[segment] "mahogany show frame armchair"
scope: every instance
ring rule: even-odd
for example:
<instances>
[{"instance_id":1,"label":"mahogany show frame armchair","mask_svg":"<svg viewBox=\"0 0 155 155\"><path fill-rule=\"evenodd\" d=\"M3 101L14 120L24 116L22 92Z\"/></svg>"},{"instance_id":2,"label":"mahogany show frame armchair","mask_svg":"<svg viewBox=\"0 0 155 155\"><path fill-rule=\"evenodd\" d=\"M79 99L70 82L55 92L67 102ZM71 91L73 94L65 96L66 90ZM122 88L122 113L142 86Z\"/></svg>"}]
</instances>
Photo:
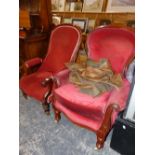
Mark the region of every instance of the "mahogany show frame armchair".
<instances>
[{"instance_id":1,"label":"mahogany show frame armchair","mask_svg":"<svg viewBox=\"0 0 155 155\"><path fill-rule=\"evenodd\" d=\"M95 132L97 137L96 148L99 149L103 147L107 134L109 133L119 111L123 110L125 108L125 104L127 99L130 88L130 83L125 77L124 73L128 65L134 57L135 45L135 38L134 33L132 30L125 28L112 27L107 27L98 28L89 34L87 40L88 54L88 58L92 59L97 61L102 58L106 58L110 63L114 72L122 74L123 83L121 87L117 89L113 89L100 95L96 97L91 96L80 92L78 87L66 80L66 83L59 87L55 87L54 93L49 96L49 99L54 108L55 118L56 123L60 120L61 116L60 117L61 112L70 120L74 123L85 128L87 128ZM59 84L56 83L55 86Z\"/></svg>"},{"instance_id":2,"label":"mahogany show frame armchair","mask_svg":"<svg viewBox=\"0 0 155 155\"><path fill-rule=\"evenodd\" d=\"M53 78L55 75L58 79L65 79L62 77L66 75L66 70L65 63L68 62L75 61L81 42L81 30L76 27L70 24L63 24L58 26L53 30L52 30L49 42L49 45L46 57L45 57L43 61L41 58L34 58L25 62L24 65L25 72L24 76L20 79L20 89L22 90L23 94L26 98L29 96L34 98L42 102L43 107L46 113L49 114L50 110L49 102L47 100L49 94L51 94L51 90L50 87L52 87ZM39 66L39 69L35 72L31 74L28 74L30 69L31 71L35 66ZM61 83L65 82L62 80Z\"/></svg>"}]
</instances>

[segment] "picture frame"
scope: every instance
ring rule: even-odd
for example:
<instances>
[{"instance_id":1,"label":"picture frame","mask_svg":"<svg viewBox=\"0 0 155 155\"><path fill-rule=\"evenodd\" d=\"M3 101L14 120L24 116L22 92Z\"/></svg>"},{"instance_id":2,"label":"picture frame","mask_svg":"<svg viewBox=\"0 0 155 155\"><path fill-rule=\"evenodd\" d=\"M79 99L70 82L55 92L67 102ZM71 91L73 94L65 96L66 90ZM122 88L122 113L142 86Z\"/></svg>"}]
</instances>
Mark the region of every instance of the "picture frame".
<instances>
[{"instance_id":1,"label":"picture frame","mask_svg":"<svg viewBox=\"0 0 155 155\"><path fill-rule=\"evenodd\" d=\"M73 12L81 12L82 10L82 2L71 2L70 5L70 11Z\"/></svg>"},{"instance_id":2,"label":"picture frame","mask_svg":"<svg viewBox=\"0 0 155 155\"><path fill-rule=\"evenodd\" d=\"M104 4L105 0L84 0L83 5L83 6L82 12L102 12L103 6L103 2Z\"/></svg>"},{"instance_id":3,"label":"picture frame","mask_svg":"<svg viewBox=\"0 0 155 155\"><path fill-rule=\"evenodd\" d=\"M51 7L53 12L56 12L60 11L60 12L65 10L65 6L66 0L51 0Z\"/></svg>"},{"instance_id":4,"label":"picture frame","mask_svg":"<svg viewBox=\"0 0 155 155\"><path fill-rule=\"evenodd\" d=\"M72 22L72 18L63 18L63 19L62 23L69 24L73 23Z\"/></svg>"},{"instance_id":5,"label":"picture frame","mask_svg":"<svg viewBox=\"0 0 155 155\"><path fill-rule=\"evenodd\" d=\"M59 11L59 0L51 0L51 7L52 11Z\"/></svg>"},{"instance_id":6,"label":"picture frame","mask_svg":"<svg viewBox=\"0 0 155 155\"><path fill-rule=\"evenodd\" d=\"M135 0L108 0L106 11L107 12L135 12Z\"/></svg>"},{"instance_id":7,"label":"picture frame","mask_svg":"<svg viewBox=\"0 0 155 155\"><path fill-rule=\"evenodd\" d=\"M58 0L59 2L59 11L64 11L65 10L65 6L66 0Z\"/></svg>"},{"instance_id":8,"label":"picture frame","mask_svg":"<svg viewBox=\"0 0 155 155\"><path fill-rule=\"evenodd\" d=\"M83 33L86 33L88 21L88 19L84 18L72 18L72 24L77 26L80 27Z\"/></svg>"},{"instance_id":9,"label":"picture frame","mask_svg":"<svg viewBox=\"0 0 155 155\"><path fill-rule=\"evenodd\" d=\"M57 26L57 25L61 24L61 19L62 17L61 16L53 15L52 18L52 23Z\"/></svg>"},{"instance_id":10,"label":"picture frame","mask_svg":"<svg viewBox=\"0 0 155 155\"><path fill-rule=\"evenodd\" d=\"M65 11L68 11L69 13L70 9L70 2L67 2L66 0L65 7Z\"/></svg>"}]
</instances>

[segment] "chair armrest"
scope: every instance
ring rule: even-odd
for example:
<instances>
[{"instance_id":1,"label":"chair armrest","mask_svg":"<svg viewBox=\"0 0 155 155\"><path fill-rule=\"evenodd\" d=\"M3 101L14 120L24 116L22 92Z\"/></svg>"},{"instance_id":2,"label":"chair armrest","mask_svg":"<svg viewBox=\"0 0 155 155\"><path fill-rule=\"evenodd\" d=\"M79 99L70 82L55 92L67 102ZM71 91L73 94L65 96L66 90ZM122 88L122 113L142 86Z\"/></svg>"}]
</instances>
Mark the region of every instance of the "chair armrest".
<instances>
[{"instance_id":1,"label":"chair armrest","mask_svg":"<svg viewBox=\"0 0 155 155\"><path fill-rule=\"evenodd\" d=\"M56 77L57 85L59 86L63 84L64 82L65 84L69 77L69 74L70 70L69 69L65 69L61 71L54 75L55 79Z\"/></svg>"},{"instance_id":2,"label":"chair armrest","mask_svg":"<svg viewBox=\"0 0 155 155\"><path fill-rule=\"evenodd\" d=\"M130 89L130 82L128 80L124 79L123 82L123 86L121 88L115 89L112 91L110 96L108 100L107 107L112 104L114 104L118 106L118 108L119 106L118 111L114 111L113 115L112 113L112 119L111 117L112 124L113 124L117 116L118 112L124 110L125 108L129 93Z\"/></svg>"},{"instance_id":3,"label":"chair armrest","mask_svg":"<svg viewBox=\"0 0 155 155\"><path fill-rule=\"evenodd\" d=\"M24 64L24 65L26 68L30 68L40 64L42 63L42 59L37 57L26 61Z\"/></svg>"},{"instance_id":4,"label":"chair armrest","mask_svg":"<svg viewBox=\"0 0 155 155\"><path fill-rule=\"evenodd\" d=\"M44 96L44 100L45 100L49 103L53 102L54 100L53 91L61 85L65 80L66 79L69 77L69 70L67 69L65 69L61 71L56 74L55 74L52 76L45 78L41 83L42 86L44 87L48 87L48 90Z\"/></svg>"},{"instance_id":5,"label":"chair armrest","mask_svg":"<svg viewBox=\"0 0 155 155\"><path fill-rule=\"evenodd\" d=\"M42 63L42 59L37 57L38 58L35 58L28 60L25 62L23 64L20 69L20 72L22 72L22 76L25 76L31 73L32 73L31 67L32 68L36 66L41 64Z\"/></svg>"}]
</instances>

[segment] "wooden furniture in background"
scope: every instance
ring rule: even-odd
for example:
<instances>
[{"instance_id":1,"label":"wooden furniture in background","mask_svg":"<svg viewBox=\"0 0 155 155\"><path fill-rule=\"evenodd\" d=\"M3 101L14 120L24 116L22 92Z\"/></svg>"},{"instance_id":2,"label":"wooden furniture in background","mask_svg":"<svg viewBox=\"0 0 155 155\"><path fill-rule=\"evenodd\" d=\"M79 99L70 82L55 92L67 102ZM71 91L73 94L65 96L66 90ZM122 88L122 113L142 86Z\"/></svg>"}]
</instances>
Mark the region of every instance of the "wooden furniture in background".
<instances>
[{"instance_id":1,"label":"wooden furniture in background","mask_svg":"<svg viewBox=\"0 0 155 155\"><path fill-rule=\"evenodd\" d=\"M31 27L33 29L41 29L43 28L45 32L49 31L50 27L49 16L48 10L50 9L49 0L31 0L33 1L25 0L19 0L19 5L20 11L21 11L25 10L29 12ZM21 21L21 18L20 19Z\"/></svg>"},{"instance_id":2,"label":"wooden furniture in background","mask_svg":"<svg viewBox=\"0 0 155 155\"><path fill-rule=\"evenodd\" d=\"M19 60L20 72L20 76L22 76L23 72L23 64L25 61L33 58L36 57L44 58L45 54L46 55L48 43L48 34L46 33L39 33L41 34L34 35L30 35L23 37L24 36L19 37Z\"/></svg>"},{"instance_id":3,"label":"wooden furniture in background","mask_svg":"<svg viewBox=\"0 0 155 155\"><path fill-rule=\"evenodd\" d=\"M25 28L28 30L31 28L30 19L29 12L26 10L20 10L19 13L19 20L20 18L19 23L19 27L22 28L24 27Z\"/></svg>"},{"instance_id":4,"label":"wooden furniture in background","mask_svg":"<svg viewBox=\"0 0 155 155\"><path fill-rule=\"evenodd\" d=\"M31 0L33 1L25 0L19 0L19 9L20 7L19 16L19 29L20 27L19 36L19 62L20 72L20 76L22 76L23 67L22 69L23 64L26 60L31 59L35 57L39 57L43 58L46 54L48 43L50 33L51 29L50 26L48 9L50 9L49 6L49 0Z\"/></svg>"}]
</instances>

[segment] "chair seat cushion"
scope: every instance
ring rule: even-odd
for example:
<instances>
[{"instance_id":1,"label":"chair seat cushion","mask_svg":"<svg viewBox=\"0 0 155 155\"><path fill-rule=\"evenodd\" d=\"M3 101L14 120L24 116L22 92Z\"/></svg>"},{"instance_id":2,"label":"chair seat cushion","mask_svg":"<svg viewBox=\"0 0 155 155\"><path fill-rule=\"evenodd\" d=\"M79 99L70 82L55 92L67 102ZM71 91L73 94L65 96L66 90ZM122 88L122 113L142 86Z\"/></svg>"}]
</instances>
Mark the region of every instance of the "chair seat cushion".
<instances>
[{"instance_id":1,"label":"chair seat cushion","mask_svg":"<svg viewBox=\"0 0 155 155\"><path fill-rule=\"evenodd\" d=\"M70 83L64 85L56 89L54 92L56 99L57 102L54 103L56 107L59 110L66 109L64 108L68 109L73 112L81 115L82 116L92 120L101 122L102 119L109 104L114 103L118 103L121 109L122 110L125 106L125 102L126 102L129 90L130 84L125 78L123 81L123 85L121 88L112 90L112 91L104 93L101 95L97 97L93 97L89 95L81 93L79 90L79 88L74 85ZM61 103L61 109L59 108L60 106ZM65 113L67 111L62 111L63 112Z\"/></svg>"},{"instance_id":2,"label":"chair seat cushion","mask_svg":"<svg viewBox=\"0 0 155 155\"><path fill-rule=\"evenodd\" d=\"M78 125L91 129L93 131L97 131L100 127L102 122L101 121L97 121L93 120L90 118L85 117L80 114L77 113L67 108L60 103L61 102L56 101L55 106L55 107L64 113L67 118L68 118L73 122Z\"/></svg>"},{"instance_id":3,"label":"chair seat cushion","mask_svg":"<svg viewBox=\"0 0 155 155\"><path fill-rule=\"evenodd\" d=\"M20 81L20 87L24 93L25 93L29 96L34 98L40 101L44 101L43 100L45 94L48 90L48 88L47 87L43 87L41 84L42 81L46 78L52 75L52 73L50 72L36 72L34 73L33 73L27 76L23 76L21 80Z\"/></svg>"}]
</instances>

